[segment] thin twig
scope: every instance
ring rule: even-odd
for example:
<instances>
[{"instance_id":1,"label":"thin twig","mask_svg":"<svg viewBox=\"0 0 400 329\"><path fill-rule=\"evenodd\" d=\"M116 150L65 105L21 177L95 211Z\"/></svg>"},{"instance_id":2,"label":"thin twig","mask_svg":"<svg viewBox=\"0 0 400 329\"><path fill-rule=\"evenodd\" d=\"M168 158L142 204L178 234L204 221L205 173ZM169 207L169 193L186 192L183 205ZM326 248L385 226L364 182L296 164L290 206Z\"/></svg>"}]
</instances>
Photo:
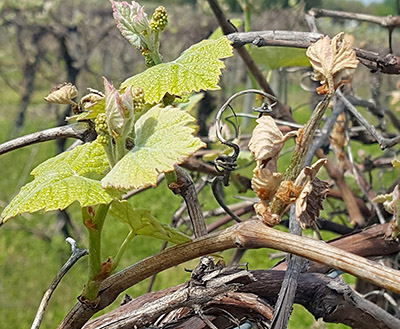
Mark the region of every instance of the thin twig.
<instances>
[{"instance_id":1,"label":"thin twig","mask_svg":"<svg viewBox=\"0 0 400 329\"><path fill-rule=\"evenodd\" d=\"M71 255L70 257L57 274L46 291L43 297L39 307L32 325L30 329L37 329L39 328L48 304L51 297L61 280L64 276L80 258L88 254L88 249L78 249L76 241L69 237L65 240L71 245Z\"/></svg>"},{"instance_id":2,"label":"thin twig","mask_svg":"<svg viewBox=\"0 0 400 329\"><path fill-rule=\"evenodd\" d=\"M187 205L185 201L183 201L181 205L175 212L172 218L170 226L175 228L175 227L179 226L179 220L181 219L183 212L187 209ZM207 184L207 179L202 179L195 187L197 195ZM147 292L151 292L157 275L157 273L156 273L154 274L153 274L149 281L149 286L148 284ZM166 249L168 245L168 241L164 241L161 248L160 252L161 252ZM190 217L188 217L187 220L182 220L185 222L190 220Z\"/></svg>"},{"instance_id":3,"label":"thin twig","mask_svg":"<svg viewBox=\"0 0 400 329\"><path fill-rule=\"evenodd\" d=\"M323 127L320 132L320 134L317 139L316 137L313 141L309 151L306 156L305 161L305 166L311 166L312 160L316 153L319 148L328 143L330 138L331 132L336 122L338 117L344 110L344 106L339 102L337 102L337 95L334 99L336 106L333 107L333 110L330 116L326 121Z\"/></svg>"},{"instance_id":4,"label":"thin twig","mask_svg":"<svg viewBox=\"0 0 400 329\"><path fill-rule=\"evenodd\" d=\"M207 230L206 226L202 212L200 203L198 199L196 188L192 179L190 175L182 168L178 166L175 166L175 171L177 178L177 183L169 186L174 192L176 194L180 194L185 201L191 221L194 234L196 238L203 236L207 234Z\"/></svg>"},{"instance_id":5,"label":"thin twig","mask_svg":"<svg viewBox=\"0 0 400 329\"><path fill-rule=\"evenodd\" d=\"M240 202L233 204L230 205L230 210L235 212L235 211L254 205L255 202L251 201L244 201ZM204 218L214 217L215 216L219 216L225 214L226 212L222 207L218 207L218 208L212 210L206 211L203 214ZM187 221L190 219L188 217L184 217L182 220L186 222Z\"/></svg>"},{"instance_id":6,"label":"thin twig","mask_svg":"<svg viewBox=\"0 0 400 329\"><path fill-rule=\"evenodd\" d=\"M380 224L384 224L386 222L384 217L381 211L376 203L372 201L372 199L370 195L361 182L360 177L361 173L358 172L357 167L355 164L353 155L349 136L347 132L348 131L345 132L347 141L348 157L352 167L353 174L357 183L357 184L368 200L374 209L378 217Z\"/></svg>"},{"instance_id":7,"label":"thin twig","mask_svg":"<svg viewBox=\"0 0 400 329\"><path fill-rule=\"evenodd\" d=\"M336 93L348 110L352 113L359 123L363 125L366 129L376 140L382 149L394 146L400 142L400 135L393 138L386 138L381 135L362 115L350 102L343 94L339 89Z\"/></svg>"},{"instance_id":8,"label":"thin twig","mask_svg":"<svg viewBox=\"0 0 400 329\"><path fill-rule=\"evenodd\" d=\"M315 18L316 17L308 13L306 13L305 16L306 21L309 27L311 32L316 33L318 33L318 29L316 25Z\"/></svg>"},{"instance_id":9,"label":"thin twig","mask_svg":"<svg viewBox=\"0 0 400 329\"><path fill-rule=\"evenodd\" d=\"M216 230L222 226L227 224L228 223L234 219L229 215L225 215L227 216L224 216L207 226L207 229L208 233L214 232ZM234 212L236 217L240 218L242 215L250 213L254 213L254 209L253 204L248 204L247 206L243 206L243 207L235 211Z\"/></svg>"},{"instance_id":10,"label":"thin twig","mask_svg":"<svg viewBox=\"0 0 400 329\"><path fill-rule=\"evenodd\" d=\"M385 291L381 290L373 290L375 291L371 291L365 294L361 294L361 295L363 298L367 298L371 296L376 295L384 297L395 309L398 309L398 305L394 298L389 294Z\"/></svg>"},{"instance_id":11,"label":"thin twig","mask_svg":"<svg viewBox=\"0 0 400 329\"><path fill-rule=\"evenodd\" d=\"M0 145L0 155L11 151L20 148L37 143L52 140L69 138L73 138L80 139L84 141L91 141L96 138L96 134L94 130L88 123L84 122L80 122L75 124L57 127L37 132L14 139L6 142Z\"/></svg>"},{"instance_id":12,"label":"thin twig","mask_svg":"<svg viewBox=\"0 0 400 329\"><path fill-rule=\"evenodd\" d=\"M337 164L333 163L331 159L327 158L327 161L325 165L325 168L328 174L335 182L346 206L346 209L349 216L352 224L356 224L360 227L364 227L367 224L362 215L356 199L353 193L349 187L344 177L344 173ZM325 157L320 149L319 153L317 153L320 158Z\"/></svg>"},{"instance_id":13,"label":"thin twig","mask_svg":"<svg viewBox=\"0 0 400 329\"><path fill-rule=\"evenodd\" d=\"M287 269L279 292L278 299L275 305L274 315L271 324L271 329L282 329L287 328L296 294L297 286L301 271L305 264L305 259L295 255L289 254L287 257ZM290 233L298 236L302 236L302 230L296 218L294 205L292 205L290 210L289 227Z\"/></svg>"},{"instance_id":14,"label":"thin twig","mask_svg":"<svg viewBox=\"0 0 400 329\"><path fill-rule=\"evenodd\" d=\"M312 8L308 13L316 18L323 17L327 17L345 19L350 19L367 22L374 23L386 28L391 27L396 27L400 25L400 16L394 16L390 15L386 16L377 16L365 14L348 12L332 10L317 8Z\"/></svg>"},{"instance_id":15,"label":"thin twig","mask_svg":"<svg viewBox=\"0 0 400 329\"><path fill-rule=\"evenodd\" d=\"M218 329L218 327L217 327L205 316L201 310L197 312L198 315L201 319L209 328L214 329Z\"/></svg>"}]
</instances>

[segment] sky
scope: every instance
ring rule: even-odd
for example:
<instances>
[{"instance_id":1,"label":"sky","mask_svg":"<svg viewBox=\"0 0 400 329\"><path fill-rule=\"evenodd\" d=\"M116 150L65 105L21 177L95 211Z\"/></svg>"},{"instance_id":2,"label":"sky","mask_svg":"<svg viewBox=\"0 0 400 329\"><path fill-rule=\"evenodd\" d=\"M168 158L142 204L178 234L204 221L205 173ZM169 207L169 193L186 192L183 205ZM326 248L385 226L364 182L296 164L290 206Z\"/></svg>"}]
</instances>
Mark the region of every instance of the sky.
<instances>
[{"instance_id":1,"label":"sky","mask_svg":"<svg viewBox=\"0 0 400 329\"><path fill-rule=\"evenodd\" d=\"M382 0L362 0L360 1L367 5L371 3L381 3L384 1Z\"/></svg>"}]
</instances>

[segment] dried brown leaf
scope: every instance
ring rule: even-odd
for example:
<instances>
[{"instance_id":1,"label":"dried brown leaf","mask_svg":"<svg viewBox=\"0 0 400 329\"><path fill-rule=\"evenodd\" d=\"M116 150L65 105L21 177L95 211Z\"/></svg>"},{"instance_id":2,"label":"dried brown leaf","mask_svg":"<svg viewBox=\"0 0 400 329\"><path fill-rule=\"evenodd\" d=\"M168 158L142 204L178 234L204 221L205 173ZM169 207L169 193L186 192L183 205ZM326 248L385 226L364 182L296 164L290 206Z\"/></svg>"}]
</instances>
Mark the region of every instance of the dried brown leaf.
<instances>
[{"instance_id":1,"label":"dried brown leaf","mask_svg":"<svg viewBox=\"0 0 400 329\"><path fill-rule=\"evenodd\" d=\"M249 149L254 155L256 161L262 161L269 160L273 158L277 158L283 146L282 139L283 141L283 135L277 126L273 118L269 116L263 116L256 120L258 124L253 131L252 136L249 142Z\"/></svg>"},{"instance_id":2,"label":"dried brown leaf","mask_svg":"<svg viewBox=\"0 0 400 329\"><path fill-rule=\"evenodd\" d=\"M263 202L260 202L255 205L254 206L255 211L259 218L267 225L271 227L272 227L280 223L281 219L279 215L271 213L269 210L267 205Z\"/></svg>"},{"instance_id":3,"label":"dried brown leaf","mask_svg":"<svg viewBox=\"0 0 400 329\"><path fill-rule=\"evenodd\" d=\"M295 132L290 132L284 136L277 126L273 118L269 116L263 116L256 120L258 124L253 131L252 137L249 142L249 149L254 155L256 161L261 162L265 165L274 173L277 169L277 161L280 152L283 147L285 141L296 134Z\"/></svg>"},{"instance_id":4,"label":"dried brown leaf","mask_svg":"<svg viewBox=\"0 0 400 329\"><path fill-rule=\"evenodd\" d=\"M295 210L296 218L300 218L301 215L306 211L307 205L307 199L310 194L313 190L311 181L308 181L301 191L299 196L296 200L295 205Z\"/></svg>"},{"instance_id":5,"label":"dried brown leaf","mask_svg":"<svg viewBox=\"0 0 400 329\"><path fill-rule=\"evenodd\" d=\"M343 38L344 33L338 33L332 40L327 36L323 37L308 48L306 53L309 58L313 68L316 73L315 79L320 81L322 85L322 90L327 90L328 94L333 95L340 79L339 73L346 69L356 69L359 62L356 57L356 53L351 47L349 43Z\"/></svg>"},{"instance_id":6,"label":"dried brown leaf","mask_svg":"<svg viewBox=\"0 0 400 329\"><path fill-rule=\"evenodd\" d=\"M296 179L295 186L300 189L295 202L295 211L296 217L302 227L302 228L309 227L312 223L319 215L319 210L322 209L322 200L324 199L327 192L327 183L320 181L316 176L321 167L326 163L327 159L319 159L310 167L305 167Z\"/></svg>"},{"instance_id":7,"label":"dried brown leaf","mask_svg":"<svg viewBox=\"0 0 400 329\"><path fill-rule=\"evenodd\" d=\"M301 192L299 197L296 201L295 207L296 211L296 217L299 222L301 227L304 229L308 227L312 227L314 223L319 216L320 210L324 209L323 208L322 204L329 190L328 187L328 183L320 180L318 178L314 178L313 182L308 182Z\"/></svg>"},{"instance_id":8,"label":"dried brown leaf","mask_svg":"<svg viewBox=\"0 0 400 329\"><path fill-rule=\"evenodd\" d=\"M82 97L80 101L80 106L84 109L88 108L92 106L101 99L105 97L103 93L94 89L89 89L90 93Z\"/></svg>"},{"instance_id":9,"label":"dried brown leaf","mask_svg":"<svg viewBox=\"0 0 400 329\"><path fill-rule=\"evenodd\" d=\"M280 185L275 196L278 199L282 202L288 205L294 202L300 194L302 187L298 186L297 186L291 181L283 181Z\"/></svg>"},{"instance_id":10,"label":"dried brown leaf","mask_svg":"<svg viewBox=\"0 0 400 329\"><path fill-rule=\"evenodd\" d=\"M47 102L59 104L67 104L76 105L76 104L72 99L76 97L78 92L76 86L70 83L65 83L60 85L59 85L52 89L47 97L43 97Z\"/></svg>"},{"instance_id":11,"label":"dried brown leaf","mask_svg":"<svg viewBox=\"0 0 400 329\"><path fill-rule=\"evenodd\" d=\"M300 186L305 186L306 183L313 180L320 169L327 161L327 159L326 158L322 158L315 162L312 166L308 167L308 166L304 167L298 176L295 181L295 185Z\"/></svg>"},{"instance_id":12,"label":"dried brown leaf","mask_svg":"<svg viewBox=\"0 0 400 329\"><path fill-rule=\"evenodd\" d=\"M260 199L267 202L271 201L283 179L282 173L272 172L267 167L260 165L258 163L256 167L253 171L253 177L251 183L252 188Z\"/></svg>"},{"instance_id":13,"label":"dried brown leaf","mask_svg":"<svg viewBox=\"0 0 400 329\"><path fill-rule=\"evenodd\" d=\"M339 159L343 161L344 155L344 148L347 144L347 140L345 134L345 114L341 113L338 118L332 131L331 136L331 144Z\"/></svg>"}]
</instances>

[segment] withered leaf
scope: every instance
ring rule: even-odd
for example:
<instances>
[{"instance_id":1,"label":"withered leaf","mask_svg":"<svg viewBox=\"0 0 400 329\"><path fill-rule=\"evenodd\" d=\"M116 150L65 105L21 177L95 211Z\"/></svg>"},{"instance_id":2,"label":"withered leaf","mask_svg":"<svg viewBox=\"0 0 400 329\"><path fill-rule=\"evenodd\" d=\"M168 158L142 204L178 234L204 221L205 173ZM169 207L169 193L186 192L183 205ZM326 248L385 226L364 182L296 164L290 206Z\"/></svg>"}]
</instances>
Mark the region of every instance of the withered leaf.
<instances>
[{"instance_id":1,"label":"withered leaf","mask_svg":"<svg viewBox=\"0 0 400 329\"><path fill-rule=\"evenodd\" d=\"M44 98L47 102L59 104L67 104L76 105L76 104L72 99L76 97L78 92L76 86L71 83L64 83L62 84L57 86L51 90L48 96L44 97Z\"/></svg>"},{"instance_id":2,"label":"withered leaf","mask_svg":"<svg viewBox=\"0 0 400 329\"><path fill-rule=\"evenodd\" d=\"M254 206L255 211L258 216L263 222L264 223L269 226L272 227L280 223L281 219L281 217L277 214L275 214L271 213L267 206L264 202L260 202L255 205Z\"/></svg>"},{"instance_id":3,"label":"withered leaf","mask_svg":"<svg viewBox=\"0 0 400 329\"><path fill-rule=\"evenodd\" d=\"M345 159L344 148L347 144L347 141L345 133L345 114L341 113L338 118L332 131L331 136L331 145L337 156L340 162L342 163Z\"/></svg>"},{"instance_id":4,"label":"withered leaf","mask_svg":"<svg viewBox=\"0 0 400 329\"><path fill-rule=\"evenodd\" d=\"M326 157L318 160L313 164L309 167L308 166L304 167L298 176L295 181L295 185L300 186L305 186L306 183L313 180L320 169L327 161Z\"/></svg>"},{"instance_id":5,"label":"withered leaf","mask_svg":"<svg viewBox=\"0 0 400 329\"><path fill-rule=\"evenodd\" d=\"M395 214L396 210L396 205L397 203L400 199L399 185L396 185L392 193L386 194L381 194L376 196L372 201L376 203L383 203L383 205L385 209L388 213Z\"/></svg>"},{"instance_id":6,"label":"withered leaf","mask_svg":"<svg viewBox=\"0 0 400 329\"><path fill-rule=\"evenodd\" d=\"M320 81L323 90L327 90L329 95L333 95L340 78L339 73L346 69L356 69L359 62L356 57L356 53L351 47L349 43L343 38L344 33L343 32L336 35L332 40L327 36L323 37L308 48L306 53L309 58L313 68L316 73L315 79Z\"/></svg>"},{"instance_id":7,"label":"withered leaf","mask_svg":"<svg viewBox=\"0 0 400 329\"><path fill-rule=\"evenodd\" d=\"M319 180L316 176L321 167L326 163L327 159L323 158L315 162L312 166L303 168L303 169L295 180L295 186L301 189L295 201L295 213L296 217L303 229L310 226L315 219L319 216L319 212L322 208L322 201L326 196L328 184Z\"/></svg>"},{"instance_id":8,"label":"withered leaf","mask_svg":"<svg viewBox=\"0 0 400 329\"><path fill-rule=\"evenodd\" d=\"M279 186L283 179L282 174L277 172L272 172L266 167L259 164L259 161L256 167L253 171L253 175L251 183L252 188L260 199L267 202L271 201Z\"/></svg>"},{"instance_id":9,"label":"withered leaf","mask_svg":"<svg viewBox=\"0 0 400 329\"><path fill-rule=\"evenodd\" d=\"M85 109L90 107L100 100L101 98L102 100L105 96L103 93L94 89L88 88L90 93L82 97L80 101L80 106Z\"/></svg>"},{"instance_id":10,"label":"withered leaf","mask_svg":"<svg viewBox=\"0 0 400 329\"><path fill-rule=\"evenodd\" d=\"M301 192L299 197L296 201L295 207L296 211L296 217L299 222L300 226L304 229L308 227L312 227L312 225L316 220L319 216L320 210L324 209L323 208L322 203L325 198L328 191L328 183L316 178L312 182L308 182Z\"/></svg>"},{"instance_id":11,"label":"withered leaf","mask_svg":"<svg viewBox=\"0 0 400 329\"><path fill-rule=\"evenodd\" d=\"M249 142L249 149L254 155L256 162L264 162L264 165L268 163L268 167L271 171L275 172L277 170L276 166L278 157L281 150L283 146L285 141L296 134L295 132L290 132L284 136L277 126L273 118L269 116L263 116L256 120L257 124L258 123L254 130L251 138Z\"/></svg>"}]
</instances>

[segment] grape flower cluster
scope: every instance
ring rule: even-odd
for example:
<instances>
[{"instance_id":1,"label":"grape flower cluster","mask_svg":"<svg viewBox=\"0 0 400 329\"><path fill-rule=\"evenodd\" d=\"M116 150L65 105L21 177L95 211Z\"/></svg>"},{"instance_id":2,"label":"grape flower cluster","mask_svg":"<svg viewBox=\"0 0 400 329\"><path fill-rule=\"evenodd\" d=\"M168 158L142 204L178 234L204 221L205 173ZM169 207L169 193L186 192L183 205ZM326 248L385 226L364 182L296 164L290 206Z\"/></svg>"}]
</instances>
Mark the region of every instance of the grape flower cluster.
<instances>
[{"instance_id":1,"label":"grape flower cluster","mask_svg":"<svg viewBox=\"0 0 400 329\"><path fill-rule=\"evenodd\" d=\"M168 16L166 10L163 6L158 6L152 16L152 21L151 19L150 25L153 31L160 32L158 31L163 31L167 25L168 21Z\"/></svg>"},{"instance_id":2,"label":"grape flower cluster","mask_svg":"<svg viewBox=\"0 0 400 329\"><path fill-rule=\"evenodd\" d=\"M132 98L134 107L134 111L137 113L141 112L144 108L145 104L144 91L142 87L134 87L131 92L132 94Z\"/></svg>"},{"instance_id":3,"label":"grape flower cluster","mask_svg":"<svg viewBox=\"0 0 400 329\"><path fill-rule=\"evenodd\" d=\"M98 114L95 120L95 129L98 135L96 141L100 143L102 145L107 145L108 143L108 128L106 115L105 113L101 113L99 114Z\"/></svg>"}]
</instances>

